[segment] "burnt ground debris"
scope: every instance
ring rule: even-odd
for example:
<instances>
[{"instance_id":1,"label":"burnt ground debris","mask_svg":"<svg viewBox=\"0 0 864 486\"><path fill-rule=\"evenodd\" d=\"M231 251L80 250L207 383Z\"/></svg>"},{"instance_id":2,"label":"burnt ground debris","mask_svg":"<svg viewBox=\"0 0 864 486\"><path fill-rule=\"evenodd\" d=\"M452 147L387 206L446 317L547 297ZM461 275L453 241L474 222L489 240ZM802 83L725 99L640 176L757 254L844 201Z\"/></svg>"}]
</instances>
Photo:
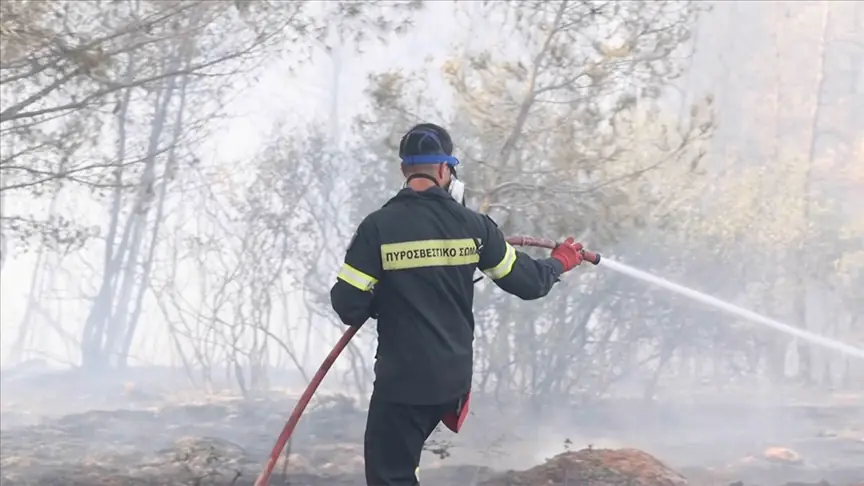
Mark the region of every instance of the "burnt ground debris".
<instances>
[{"instance_id":1,"label":"burnt ground debris","mask_svg":"<svg viewBox=\"0 0 864 486\"><path fill-rule=\"evenodd\" d=\"M562 485L625 486L741 485L824 484L843 486L864 483L864 409L857 403L783 406L762 410L755 404L706 403L650 406L620 400L564 412L572 423L557 422L555 429L580 431L568 452L561 435L524 432L541 430L528 419L521 429L499 439L470 432L463 438L441 433L431 445L420 474L425 486L473 485L482 486L555 486ZM3 486L252 485L294 402L286 393L250 400L233 397L183 397L127 385L114 389L114 396L104 390L84 396L56 387L28 398L17 389L4 387L2 426L0 433L0 471ZM272 485L315 486L362 486L362 438L365 415L349 398L322 395L305 415L295 435L287 468L287 484L281 477L283 463L278 464ZM486 412L480 399L470 429L501 430L502 417ZM46 415L63 402L69 412L77 401L77 410L103 409Z\"/></svg>"}]
</instances>

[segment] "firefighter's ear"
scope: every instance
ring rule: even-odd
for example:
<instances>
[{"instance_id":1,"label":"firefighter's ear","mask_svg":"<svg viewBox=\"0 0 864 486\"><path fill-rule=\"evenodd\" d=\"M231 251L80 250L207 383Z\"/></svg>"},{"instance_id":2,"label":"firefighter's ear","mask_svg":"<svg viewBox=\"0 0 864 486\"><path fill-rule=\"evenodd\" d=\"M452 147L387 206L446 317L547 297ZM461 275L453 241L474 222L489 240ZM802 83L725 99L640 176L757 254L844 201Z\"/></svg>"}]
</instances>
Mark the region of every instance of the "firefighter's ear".
<instances>
[{"instance_id":1,"label":"firefighter's ear","mask_svg":"<svg viewBox=\"0 0 864 486\"><path fill-rule=\"evenodd\" d=\"M446 187L450 180L450 172L449 167L446 163L438 164L437 179L441 187Z\"/></svg>"}]
</instances>

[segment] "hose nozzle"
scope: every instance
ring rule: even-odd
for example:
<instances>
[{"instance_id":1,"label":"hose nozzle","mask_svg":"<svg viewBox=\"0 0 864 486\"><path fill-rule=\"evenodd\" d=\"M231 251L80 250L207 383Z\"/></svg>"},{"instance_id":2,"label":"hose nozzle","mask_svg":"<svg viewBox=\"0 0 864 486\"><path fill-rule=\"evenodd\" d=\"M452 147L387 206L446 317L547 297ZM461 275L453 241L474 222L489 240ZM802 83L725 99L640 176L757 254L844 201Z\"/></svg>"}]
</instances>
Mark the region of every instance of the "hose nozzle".
<instances>
[{"instance_id":1,"label":"hose nozzle","mask_svg":"<svg viewBox=\"0 0 864 486\"><path fill-rule=\"evenodd\" d=\"M582 249L581 252L583 256L584 261L586 261L594 265L599 265L601 258L601 254Z\"/></svg>"}]
</instances>

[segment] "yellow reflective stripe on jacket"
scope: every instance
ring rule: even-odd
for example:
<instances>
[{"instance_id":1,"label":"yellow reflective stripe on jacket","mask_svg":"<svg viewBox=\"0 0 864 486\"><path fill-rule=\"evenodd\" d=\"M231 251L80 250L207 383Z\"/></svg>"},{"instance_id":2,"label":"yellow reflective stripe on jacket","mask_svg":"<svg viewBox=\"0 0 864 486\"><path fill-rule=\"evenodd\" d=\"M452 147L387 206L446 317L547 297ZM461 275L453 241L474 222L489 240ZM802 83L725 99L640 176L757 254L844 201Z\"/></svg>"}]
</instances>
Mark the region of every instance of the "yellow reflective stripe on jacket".
<instances>
[{"instance_id":1,"label":"yellow reflective stripe on jacket","mask_svg":"<svg viewBox=\"0 0 864 486\"><path fill-rule=\"evenodd\" d=\"M385 271L440 266L454 266L475 264L479 262L479 256L476 243L473 239L468 238L464 239L434 240L409 241L409 242L381 244L381 255L382 267Z\"/></svg>"},{"instance_id":2,"label":"yellow reflective stripe on jacket","mask_svg":"<svg viewBox=\"0 0 864 486\"><path fill-rule=\"evenodd\" d=\"M493 280L497 280L505 277L510 274L515 264L517 256L514 248L508 243L506 243L506 247L505 254L501 261L494 267L490 269L483 270L483 273Z\"/></svg>"},{"instance_id":3,"label":"yellow reflective stripe on jacket","mask_svg":"<svg viewBox=\"0 0 864 486\"><path fill-rule=\"evenodd\" d=\"M377 284L378 280L345 263L339 273L337 277L345 282L362 291L369 291Z\"/></svg>"}]
</instances>

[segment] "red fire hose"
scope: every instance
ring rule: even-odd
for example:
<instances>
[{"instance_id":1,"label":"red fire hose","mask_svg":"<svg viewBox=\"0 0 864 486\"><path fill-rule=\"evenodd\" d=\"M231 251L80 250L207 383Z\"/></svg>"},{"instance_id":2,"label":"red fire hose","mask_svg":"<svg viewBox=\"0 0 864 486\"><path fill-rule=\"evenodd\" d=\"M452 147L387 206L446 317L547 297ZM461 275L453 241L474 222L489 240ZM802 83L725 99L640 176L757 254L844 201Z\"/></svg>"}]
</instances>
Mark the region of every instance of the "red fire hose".
<instances>
[{"instance_id":1,"label":"red fire hose","mask_svg":"<svg viewBox=\"0 0 864 486\"><path fill-rule=\"evenodd\" d=\"M255 486L268 486L270 478L280 455L289 441L305 409L322 381L335 361L359 329L355 327L349 327L340 338L323 362L304 391L281 432L260 475L255 482ZM524 236L515 236L507 238L507 242L514 246L527 246L554 249L556 245L555 241ZM583 250L584 260L596 265L600 262L600 254Z\"/></svg>"}]
</instances>

